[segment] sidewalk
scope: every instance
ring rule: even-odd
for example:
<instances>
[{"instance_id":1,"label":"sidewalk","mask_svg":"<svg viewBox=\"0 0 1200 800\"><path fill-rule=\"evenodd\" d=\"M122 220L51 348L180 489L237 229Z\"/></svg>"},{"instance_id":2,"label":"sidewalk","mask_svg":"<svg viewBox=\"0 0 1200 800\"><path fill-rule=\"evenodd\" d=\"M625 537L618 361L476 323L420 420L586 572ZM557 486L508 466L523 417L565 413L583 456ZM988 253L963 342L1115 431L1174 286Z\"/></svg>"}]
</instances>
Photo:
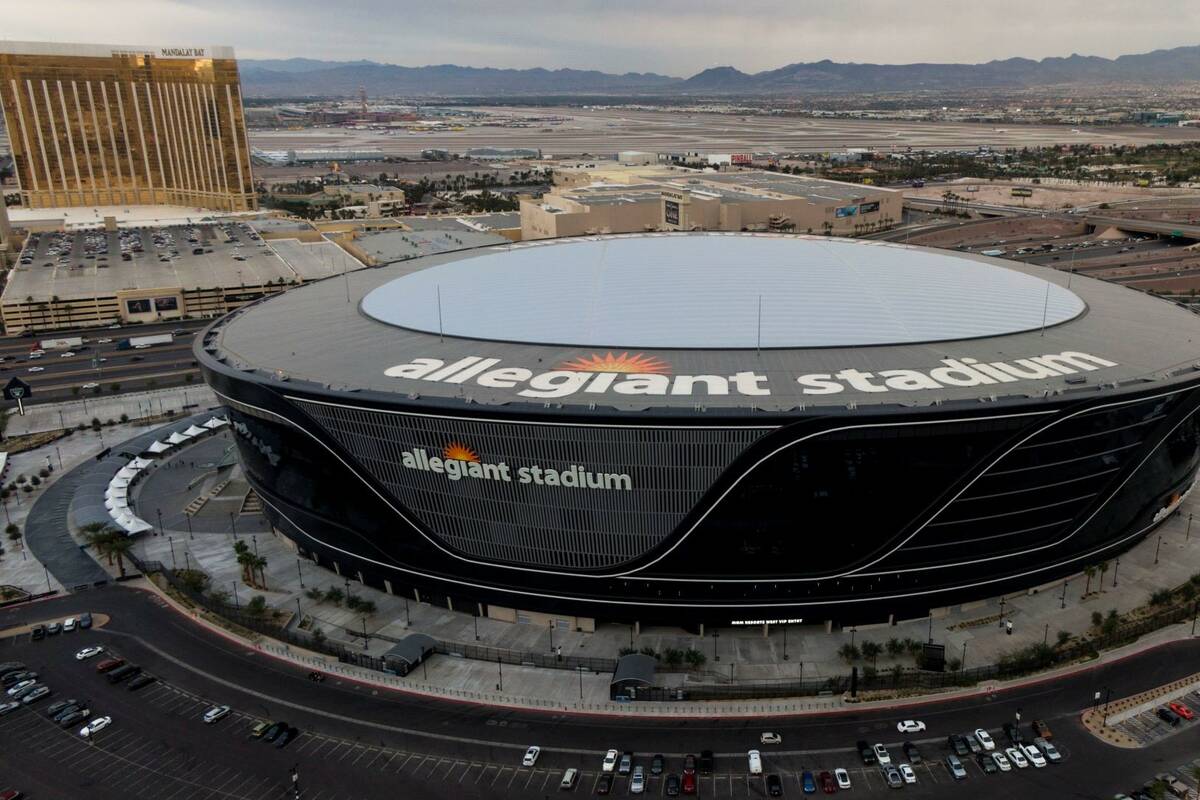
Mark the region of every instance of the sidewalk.
<instances>
[{"instance_id":1,"label":"sidewalk","mask_svg":"<svg viewBox=\"0 0 1200 800\"><path fill-rule=\"evenodd\" d=\"M199 383L194 386L91 397L84 395L78 400L54 403L26 404L23 417L13 408L10 414L5 436L13 437L51 430L59 430L80 425L90 425L93 417L103 422L120 419L122 414L134 420L146 417L157 417L172 409L178 414L185 414L220 405L215 395L205 384ZM121 441L115 434L105 437L109 445Z\"/></svg>"}]
</instances>

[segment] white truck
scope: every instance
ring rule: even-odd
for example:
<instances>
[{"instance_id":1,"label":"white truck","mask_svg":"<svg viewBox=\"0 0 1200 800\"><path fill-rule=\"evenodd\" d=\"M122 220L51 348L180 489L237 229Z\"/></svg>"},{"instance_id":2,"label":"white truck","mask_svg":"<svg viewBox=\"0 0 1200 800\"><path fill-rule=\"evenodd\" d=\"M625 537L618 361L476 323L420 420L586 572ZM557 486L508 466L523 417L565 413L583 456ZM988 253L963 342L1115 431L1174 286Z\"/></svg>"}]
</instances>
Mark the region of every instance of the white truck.
<instances>
[{"instance_id":1,"label":"white truck","mask_svg":"<svg viewBox=\"0 0 1200 800\"><path fill-rule=\"evenodd\" d=\"M82 345L84 341L82 337L65 337L61 338L45 339L40 341L40 348L44 350L70 350L78 348Z\"/></svg>"},{"instance_id":2,"label":"white truck","mask_svg":"<svg viewBox=\"0 0 1200 800\"><path fill-rule=\"evenodd\" d=\"M138 349L144 349L154 345L169 344L174 341L174 335L169 333L151 335L137 336L126 339L119 340L117 344L117 350Z\"/></svg>"}]
</instances>

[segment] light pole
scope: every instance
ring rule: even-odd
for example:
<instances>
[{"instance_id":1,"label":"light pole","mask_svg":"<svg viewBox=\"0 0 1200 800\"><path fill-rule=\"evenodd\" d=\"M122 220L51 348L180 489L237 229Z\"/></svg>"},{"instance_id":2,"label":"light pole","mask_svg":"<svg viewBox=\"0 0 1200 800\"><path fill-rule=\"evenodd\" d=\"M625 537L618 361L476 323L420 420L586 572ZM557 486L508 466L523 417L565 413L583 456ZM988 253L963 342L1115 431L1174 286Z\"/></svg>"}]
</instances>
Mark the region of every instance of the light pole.
<instances>
[{"instance_id":1,"label":"light pole","mask_svg":"<svg viewBox=\"0 0 1200 800\"><path fill-rule=\"evenodd\" d=\"M789 656L787 650L787 625L785 624L781 627L783 627L783 660L789 660Z\"/></svg>"},{"instance_id":2,"label":"light pole","mask_svg":"<svg viewBox=\"0 0 1200 800\"><path fill-rule=\"evenodd\" d=\"M173 537L169 537L169 540L172 558L172 567L173 571L177 571L177 565L175 553L174 548L174 544Z\"/></svg>"},{"instance_id":3,"label":"light pole","mask_svg":"<svg viewBox=\"0 0 1200 800\"><path fill-rule=\"evenodd\" d=\"M189 540L194 540L194 535L192 527L191 518L190 514L185 513L184 517L187 524L189 535Z\"/></svg>"},{"instance_id":4,"label":"light pole","mask_svg":"<svg viewBox=\"0 0 1200 800\"><path fill-rule=\"evenodd\" d=\"M1120 561L1119 557L1115 559L1114 570L1113 588L1117 587L1118 583L1118 573Z\"/></svg>"},{"instance_id":5,"label":"light pole","mask_svg":"<svg viewBox=\"0 0 1200 800\"><path fill-rule=\"evenodd\" d=\"M237 580L232 581L234 597L235 601L235 608L240 611L240 604L238 599L237 586Z\"/></svg>"},{"instance_id":6,"label":"light pole","mask_svg":"<svg viewBox=\"0 0 1200 800\"><path fill-rule=\"evenodd\" d=\"M550 652L553 653L554 651L554 642L553 638L554 626L554 622L552 618L549 622L549 632Z\"/></svg>"},{"instance_id":7,"label":"light pole","mask_svg":"<svg viewBox=\"0 0 1200 800\"><path fill-rule=\"evenodd\" d=\"M190 560L189 553L185 548L185 567L186 571L190 573Z\"/></svg>"},{"instance_id":8,"label":"light pole","mask_svg":"<svg viewBox=\"0 0 1200 800\"><path fill-rule=\"evenodd\" d=\"M497 658L498 672L498 679L497 690L501 692L503 691L502 661L502 659L499 655Z\"/></svg>"},{"instance_id":9,"label":"light pole","mask_svg":"<svg viewBox=\"0 0 1200 800\"><path fill-rule=\"evenodd\" d=\"M351 594L350 591L350 582L347 577L344 581L347 606L348 608L350 605Z\"/></svg>"},{"instance_id":10,"label":"light pole","mask_svg":"<svg viewBox=\"0 0 1200 800\"><path fill-rule=\"evenodd\" d=\"M301 569L301 560L297 557L297 567L300 587L304 589L303 577Z\"/></svg>"},{"instance_id":11,"label":"light pole","mask_svg":"<svg viewBox=\"0 0 1200 800\"><path fill-rule=\"evenodd\" d=\"M965 670L965 659L967 647L967 641L964 641L963 643L961 659L960 660L960 671Z\"/></svg>"},{"instance_id":12,"label":"light pole","mask_svg":"<svg viewBox=\"0 0 1200 800\"><path fill-rule=\"evenodd\" d=\"M366 618L365 614L362 618L363 633L364 641L364 650L369 649L369 637L367 631Z\"/></svg>"},{"instance_id":13,"label":"light pole","mask_svg":"<svg viewBox=\"0 0 1200 800\"><path fill-rule=\"evenodd\" d=\"M1047 622L1045 625L1043 644L1045 646L1048 641L1048 633L1049 625Z\"/></svg>"},{"instance_id":14,"label":"light pole","mask_svg":"<svg viewBox=\"0 0 1200 800\"><path fill-rule=\"evenodd\" d=\"M1162 535L1161 537L1161 533L1157 538L1156 551L1154 562L1156 566L1159 562L1159 555L1161 547Z\"/></svg>"},{"instance_id":15,"label":"light pole","mask_svg":"<svg viewBox=\"0 0 1200 800\"><path fill-rule=\"evenodd\" d=\"M164 535L162 520L161 508L157 508L156 511L158 523L159 533L160 536Z\"/></svg>"},{"instance_id":16,"label":"light pole","mask_svg":"<svg viewBox=\"0 0 1200 800\"><path fill-rule=\"evenodd\" d=\"M232 511L229 516L230 517L232 533L235 539L237 539L236 522L235 515Z\"/></svg>"},{"instance_id":17,"label":"light pole","mask_svg":"<svg viewBox=\"0 0 1200 800\"><path fill-rule=\"evenodd\" d=\"M252 534L252 539L253 547L256 558L258 557L256 534Z\"/></svg>"},{"instance_id":18,"label":"light pole","mask_svg":"<svg viewBox=\"0 0 1200 800\"><path fill-rule=\"evenodd\" d=\"M1185 537L1185 541L1190 540L1190 529L1192 524L1192 520L1193 514L1189 513L1188 517L1186 530Z\"/></svg>"},{"instance_id":19,"label":"light pole","mask_svg":"<svg viewBox=\"0 0 1200 800\"><path fill-rule=\"evenodd\" d=\"M579 691L580 699L582 702L583 696L583 682L582 678L583 674L583 668L581 665L577 667L579 678Z\"/></svg>"},{"instance_id":20,"label":"light pole","mask_svg":"<svg viewBox=\"0 0 1200 800\"><path fill-rule=\"evenodd\" d=\"M406 617L405 623L406 627L409 627L411 623L410 617L409 600L406 595L404 599L405 603L405 607Z\"/></svg>"},{"instance_id":21,"label":"light pole","mask_svg":"<svg viewBox=\"0 0 1200 800\"><path fill-rule=\"evenodd\" d=\"M474 632L474 637L477 642L480 638L478 632L478 614L474 615L473 614Z\"/></svg>"},{"instance_id":22,"label":"light pole","mask_svg":"<svg viewBox=\"0 0 1200 800\"><path fill-rule=\"evenodd\" d=\"M1069 584L1069 581L1065 581L1063 587L1061 599L1060 609L1065 609L1065 600L1067 592L1067 588Z\"/></svg>"}]
</instances>

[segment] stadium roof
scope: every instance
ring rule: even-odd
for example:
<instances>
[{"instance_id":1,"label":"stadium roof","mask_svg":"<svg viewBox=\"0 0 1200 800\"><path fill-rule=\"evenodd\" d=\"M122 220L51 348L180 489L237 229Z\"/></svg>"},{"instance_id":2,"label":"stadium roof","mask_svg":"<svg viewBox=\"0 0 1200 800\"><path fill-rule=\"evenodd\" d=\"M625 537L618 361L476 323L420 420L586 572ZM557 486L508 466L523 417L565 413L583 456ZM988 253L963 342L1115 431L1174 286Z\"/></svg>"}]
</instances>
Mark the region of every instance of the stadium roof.
<instances>
[{"instance_id":1,"label":"stadium roof","mask_svg":"<svg viewBox=\"0 0 1200 800\"><path fill-rule=\"evenodd\" d=\"M565 244L502 251L451 262L403 276L366 294L361 309L382 322L429 333L488 340L605 348L797 348L874 345L976 338L1035 329L1077 317L1086 307L1077 295L1040 277L954 255L843 240L728 236L667 237L576 240Z\"/></svg>"},{"instance_id":2,"label":"stadium roof","mask_svg":"<svg viewBox=\"0 0 1200 800\"><path fill-rule=\"evenodd\" d=\"M654 412L753 414L796 411L849 412L865 406L922 407L942 404L1020 401L1102 391L1112 394L1195 380L1200 373L1200 317L1169 302L1117 285L1033 265L896 244L776 234L685 233L628 235L539 241L427 256L308 284L240 310L219 323L197 344L204 365L244 380L260 381L285 394L325 395L335 402L471 409L561 409L563 413ZM763 297L764 346L756 348L759 294ZM442 314L441 335L436 320L440 285Z\"/></svg>"}]
</instances>

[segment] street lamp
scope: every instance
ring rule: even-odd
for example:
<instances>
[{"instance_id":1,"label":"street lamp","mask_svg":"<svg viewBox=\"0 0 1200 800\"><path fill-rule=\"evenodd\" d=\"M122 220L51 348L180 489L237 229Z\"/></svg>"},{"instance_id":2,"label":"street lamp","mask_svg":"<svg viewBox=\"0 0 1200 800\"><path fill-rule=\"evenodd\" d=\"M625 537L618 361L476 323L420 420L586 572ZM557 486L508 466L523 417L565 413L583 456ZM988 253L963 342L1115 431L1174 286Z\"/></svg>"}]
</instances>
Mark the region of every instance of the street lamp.
<instances>
[{"instance_id":1,"label":"street lamp","mask_svg":"<svg viewBox=\"0 0 1200 800\"><path fill-rule=\"evenodd\" d=\"M369 649L369 637L367 631L366 622L366 618L365 614L362 618L363 631L364 643L364 650Z\"/></svg>"},{"instance_id":2,"label":"street lamp","mask_svg":"<svg viewBox=\"0 0 1200 800\"><path fill-rule=\"evenodd\" d=\"M554 622L552 618L549 622L549 629L550 651L552 654L554 651L554 642L553 638L554 626Z\"/></svg>"},{"instance_id":3,"label":"street lamp","mask_svg":"<svg viewBox=\"0 0 1200 800\"><path fill-rule=\"evenodd\" d=\"M172 558L172 567L173 571L177 571L177 565L175 553L174 548L174 544L173 537L170 537L169 540Z\"/></svg>"},{"instance_id":4,"label":"street lamp","mask_svg":"<svg viewBox=\"0 0 1200 800\"><path fill-rule=\"evenodd\" d=\"M1069 584L1069 581L1064 581L1062 595L1061 600L1060 609L1065 609L1065 600L1067 592L1067 588Z\"/></svg>"},{"instance_id":5,"label":"street lamp","mask_svg":"<svg viewBox=\"0 0 1200 800\"><path fill-rule=\"evenodd\" d=\"M1154 564L1157 565L1159 562L1159 555L1161 547L1162 538L1161 533L1157 538L1156 551L1154 560Z\"/></svg>"},{"instance_id":6,"label":"street lamp","mask_svg":"<svg viewBox=\"0 0 1200 800\"><path fill-rule=\"evenodd\" d=\"M347 577L344 581L347 606L349 607L350 603L349 602L351 597L350 586L350 582Z\"/></svg>"},{"instance_id":7,"label":"street lamp","mask_svg":"<svg viewBox=\"0 0 1200 800\"><path fill-rule=\"evenodd\" d=\"M158 523L159 533L160 536L164 535L162 520L161 508L156 509Z\"/></svg>"},{"instance_id":8,"label":"street lamp","mask_svg":"<svg viewBox=\"0 0 1200 800\"><path fill-rule=\"evenodd\" d=\"M297 557L297 566L299 581L300 588L304 588L303 577L301 569L301 560Z\"/></svg>"},{"instance_id":9,"label":"street lamp","mask_svg":"<svg viewBox=\"0 0 1200 800\"><path fill-rule=\"evenodd\" d=\"M235 603L235 608L240 611L240 604L238 599L237 586L237 580L232 581Z\"/></svg>"},{"instance_id":10,"label":"street lamp","mask_svg":"<svg viewBox=\"0 0 1200 800\"><path fill-rule=\"evenodd\" d=\"M229 517L230 517L232 533L235 539L237 538L236 523L235 514L232 512L230 512Z\"/></svg>"},{"instance_id":11,"label":"street lamp","mask_svg":"<svg viewBox=\"0 0 1200 800\"><path fill-rule=\"evenodd\" d=\"M1120 561L1119 557L1115 559L1114 570L1113 588L1117 587L1118 583L1118 573Z\"/></svg>"},{"instance_id":12,"label":"street lamp","mask_svg":"<svg viewBox=\"0 0 1200 800\"><path fill-rule=\"evenodd\" d=\"M1192 523L1193 514L1189 513L1187 522L1187 526L1185 536L1185 541L1190 540L1190 530Z\"/></svg>"},{"instance_id":13,"label":"street lamp","mask_svg":"<svg viewBox=\"0 0 1200 800\"><path fill-rule=\"evenodd\" d=\"M194 540L194 535L192 527L191 518L190 514L185 513L184 517L187 524L189 535L189 540Z\"/></svg>"}]
</instances>

